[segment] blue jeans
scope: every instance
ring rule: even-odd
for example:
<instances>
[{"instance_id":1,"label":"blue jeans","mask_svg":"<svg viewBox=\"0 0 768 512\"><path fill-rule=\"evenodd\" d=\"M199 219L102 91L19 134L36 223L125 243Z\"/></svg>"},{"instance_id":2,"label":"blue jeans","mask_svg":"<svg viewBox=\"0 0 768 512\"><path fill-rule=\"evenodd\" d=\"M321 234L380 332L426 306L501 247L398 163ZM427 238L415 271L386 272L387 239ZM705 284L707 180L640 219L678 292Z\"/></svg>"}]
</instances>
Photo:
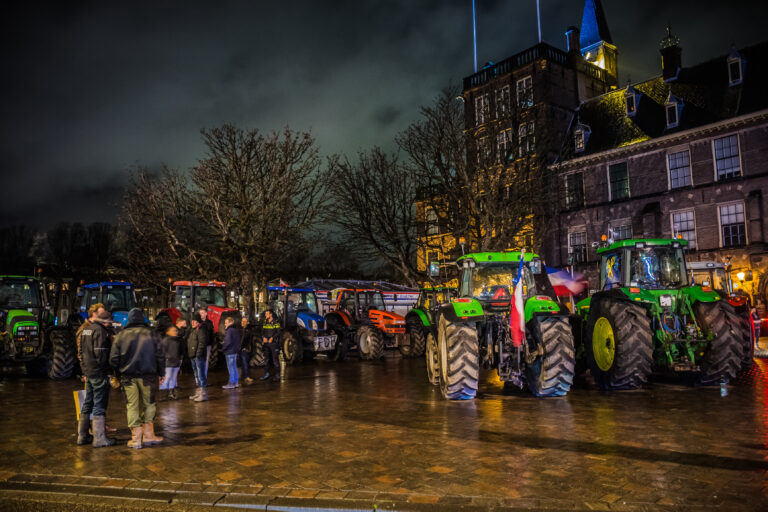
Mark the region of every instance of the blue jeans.
<instances>
[{"instance_id":1,"label":"blue jeans","mask_svg":"<svg viewBox=\"0 0 768 512\"><path fill-rule=\"evenodd\" d=\"M86 396L81 411L81 415L90 415L91 413L95 416L105 416L108 404L110 387L109 379L105 377L103 378L99 377L93 378L88 377L86 381Z\"/></svg>"},{"instance_id":2,"label":"blue jeans","mask_svg":"<svg viewBox=\"0 0 768 512\"><path fill-rule=\"evenodd\" d=\"M239 353L240 360L242 365L242 371L244 378L248 378L249 374L249 365L250 355L246 350L241 350Z\"/></svg>"},{"instance_id":3,"label":"blue jeans","mask_svg":"<svg viewBox=\"0 0 768 512\"><path fill-rule=\"evenodd\" d=\"M226 354L225 357L228 370L229 374L229 384L236 384L239 378L237 364L238 354Z\"/></svg>"},{"instance_id":4,"label":"blue jeans","mask_svg":"<svg viewBox=\"0 0 768 512\"><path fill-rule=\"evenodd\" d=\"M165 367L165 378L164 383L160 384L159 389L164 390L175 389L177 386L177 380L180 367Z\"/></svg>"},{"instance_id":5,"label":"blue jeans","mask_svg":"<svg viewBox=\"0 0 768 512\"><path fill-rule=\"evenodd\" d=\"M191 361L196 383L198 387L206 387L207 383L205 368L207 362L206 358L193 358Z\"/></svg>"}]
</instances>

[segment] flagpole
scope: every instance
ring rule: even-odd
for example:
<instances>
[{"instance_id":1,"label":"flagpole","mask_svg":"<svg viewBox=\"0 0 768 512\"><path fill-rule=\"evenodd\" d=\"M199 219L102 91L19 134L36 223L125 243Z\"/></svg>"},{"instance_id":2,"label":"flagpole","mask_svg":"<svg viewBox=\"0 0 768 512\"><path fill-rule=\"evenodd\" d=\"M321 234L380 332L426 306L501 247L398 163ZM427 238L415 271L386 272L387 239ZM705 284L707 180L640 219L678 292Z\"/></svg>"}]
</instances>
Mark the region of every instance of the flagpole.
<instances>
[{"instance_id":1,"label":"flagpole","mask_svg":"<svg viewBox=\"0 0 768 512\"><path fill-rule=\"evenodd\" d=\"M538 29L538 40L540 44L542 41L541 21L540 14L540 1L536 0L537 13Z\"/></svg>"},{"instance_id":2,"label":"flagpole","mask_svg":"<svg viewBox=\"0 0 768 512\"><path fill-rule=\"evenodd\" d=\"M476 25L475 2L475 0L472 0L472 9L473 31L473 41L474 63L474 72L477 73L477 46Z\"/></svg>"}]
</instances>

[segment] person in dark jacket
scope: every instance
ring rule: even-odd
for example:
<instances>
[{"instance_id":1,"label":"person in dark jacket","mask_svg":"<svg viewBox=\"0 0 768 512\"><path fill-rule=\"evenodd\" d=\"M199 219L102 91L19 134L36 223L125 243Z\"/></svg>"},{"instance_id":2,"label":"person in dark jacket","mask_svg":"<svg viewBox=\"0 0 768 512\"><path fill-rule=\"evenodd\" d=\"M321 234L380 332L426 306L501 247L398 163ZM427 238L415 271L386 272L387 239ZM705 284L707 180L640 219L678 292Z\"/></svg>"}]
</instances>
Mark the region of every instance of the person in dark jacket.
<instances>
[{"instance_id":1,"label":"person in dark jacket","mask_svg":"<svg viewBox=\"0 0 768 512\"><path fill-rule=\"evenodd\" d=\"M237 364L238 355L241 349L241 342L240 333L232 317L227 317L224 322L225 326L225 333L222 345L222 350L225 356L227 366L229 374L229 380L228 384L224 385L222 389L233 389L239 387L239 378Z\"/></svg>"},{"instance_id":2,"label":"person in dark jacket","mask_svg":"<svg viewBox=\"0 0 768 512\"><path fill-rule=\"evenodd\" d=\"M213 348L213 344L215 343L215 333L212 321L207 317L208 313L206 308L204 307L199 309L198 313L200 315L202 327L204 327L207 332L207 339L204 373L207 381L208 368L210 359L210 355Z\"/></svg>"},{"instance_id":3,"label":"person in dark jacket","mask_svg":"<svg viewBox=\"0 0 768 512\"><path fill-rule=\"evenodd\" d=\"M163 438L154 435L154 420L156 412L156 383L159 376L164 375L165 357L157 331L148 327L144 322L144 314L140 308L132 308L128 314L128 323L125 329L117 335L110 352L110 364L120 378L126 402L128 425L131 429L132 437L127 446L139 449L144 444L153 444L162 442Z\"/></svg>"},{"instance_id":4,"label":"person in dark jacket","mask_svg":"<svg viewBox=\"0 0 768 512\"><path fill-rule=\"evenodd\" d=\"M110 387L109 378L110 371L109 358L112 341L112 334L109 328L103 324L111 324L111 315L102 308L92 319L88 326L80 332L80 344L78 349L79 357L82 362L82 368L86 381L86 396L80 414L78 425L78 433L77 444L82 445L92 442L93 447L101 447L115 445L115 440L106 437L105 430L105 415L108 404ZM93 438L88 433L90 425L93 432ZM93 412L93 422L91 426L89 417Z\"/></svg>"},{"instance_id":5,"label":"person in dark jacket","mask_svg":"<svg viewBox=\"0 0 768 512\"><path fill-rule=\"evenodd\" d=\"M191 321L191 328L187 337L187 353L191 361L197 387L195 393L188 398L198 402L207 400L207 393L206 388L207 382L205 368L207 357L208 333L202 322L202 318L199 314L195 314Z\"/></svg>"},{"instance_id":6,"label":"person in dark jacket","mask_svg":"<svg viewBox=\"0 0 768 512\"><path fill-rule=\"evenodd\" d=\"M95 322L99 314L105 310L104 305L100 303L94 303L88 309L88 316L76 331L75 335L76 345L76 351L82 376L82 381L86 382L85 370L83 368L83 362L80 348L81 344L81 335L83 331L91 326L91 324Z\"/></svg>"},{"instance_id":7,"label":"person in dark jacket","mask_svg":"<svg viewBox=\"0 0 768 512\"><path fill-rule=\"evenodd\" d=\"M265 319L262 328L262 338L266 362L266 370L262 380L270 379L270 367L272 367L273 380L278 381L280 378L280 367L279 358L280 342L279 344L280 336L281 326L278 320L274 318L273 314L271 310L265 311Z\"/></svg>"},{"instance_id":8,"label":"person in dark jacket","mask_svg":"<svg viewBox=\"0 0 768 512\"><path fill-rule=\"evenodd\" d=\"M248 320L247 316L242 316L241 321L240 328L239 328L241 340L241 349L239 353L242 366L243 383L249 384L253 383L253 379L249 375L249 367L250 361L253 351L253 332Z\"/></svg>"},{"instance_id":9,"label":"person in dark jacket","mask_svg":"<svg viewBox=\"0 0 768 512\"><path fill-rule=\"evenodd\" d=\"M169 400L173 400L177 399L177 383L178 375L181 364L181 341L179 338L179 331L175 325L170 325L166 327L161 344L165 358L165 376L161 377L159 390L167 390L167 396Z\"/></svg>"}]
</instances>

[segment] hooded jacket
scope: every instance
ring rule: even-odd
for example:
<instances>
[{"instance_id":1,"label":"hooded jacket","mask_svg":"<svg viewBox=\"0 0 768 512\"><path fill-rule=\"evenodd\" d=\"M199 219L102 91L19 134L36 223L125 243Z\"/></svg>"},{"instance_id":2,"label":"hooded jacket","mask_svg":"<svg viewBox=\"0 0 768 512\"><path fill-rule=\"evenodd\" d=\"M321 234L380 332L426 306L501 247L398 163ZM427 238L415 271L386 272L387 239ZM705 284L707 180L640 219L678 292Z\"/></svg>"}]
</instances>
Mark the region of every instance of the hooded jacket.
<instances>
[{"instance_id":1,"label":"hooded jacket","mask_svg":"<svg viewBox=\"0 0 768 512\"><path fill-rule=\"evenodd\" d=\"M165 355L162 349L160 337L155 330L151 329L145 325L142 310L135 308L128 313L128 324L124 330L120 332L113 343L110 355L110 364L121 377L134 378L146 376L157 376L165 374Z\"/></svg>"},{"instance_id":2,"label":"hooded jacket","mask_svg":"<svg viewBox=\"0 0 768 512\"><path fill-rule=\"evenodd\" d=\"M82 369L85 376L91 378L106 378L110 372L109 356L112 343L112 335L109 329L98 321L91 323L80 332L80 337L79 356L82 362Z\"/></svg>"},{"instance_id":3,"label":"hooded jacket","mask_svg":"<svg viewBox=\"0 0 768 512\"><path fill-rule=\"evenodd\" d=\"M161 344L165 358L165 366L172 368L180 367L181 363L181 341L178 337L170 336L166 336L162 339Z\"/></svg>"},{"instance_id":4,"label":"hooded jacket","mask_svg":"<svg viewBox=\"0 0 768 512\"><path fill-rule=\"evenodd\" d=\"M222 345L222 350L225 355L235 355L241 350L241 338L239 329L233 324L226 329Z\"/></svg>"}]
</instances>

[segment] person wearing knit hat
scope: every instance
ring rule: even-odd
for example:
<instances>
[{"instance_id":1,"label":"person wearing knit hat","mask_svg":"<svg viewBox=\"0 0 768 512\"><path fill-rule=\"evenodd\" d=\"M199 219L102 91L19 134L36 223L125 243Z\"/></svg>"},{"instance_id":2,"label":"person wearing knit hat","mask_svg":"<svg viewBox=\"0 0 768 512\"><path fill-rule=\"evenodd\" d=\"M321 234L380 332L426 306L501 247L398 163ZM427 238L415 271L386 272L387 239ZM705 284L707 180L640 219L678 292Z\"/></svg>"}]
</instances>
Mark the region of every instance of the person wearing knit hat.
<instances>
[{"instance_id":1,"label":"person wearing knit hat","mask_svg":"<svg viewBox=\"0 0 768 512\"><path fill-rule=\"evenodd\" d=\"M162 442L163 438L155 435L154 428L154 420L156 412L156 402L155 397L158 377L165 374L165 356L161 346L161 340L156 331L147 326L143 312L140 308L132 308L128 314L128 323L125 329L117 335L110 354L110 364L120 378L126 402L128 425L131 429L132 439L127 443L130 448L141 448L145 444L154 444Z\"/></svg>"}]
</instances>

